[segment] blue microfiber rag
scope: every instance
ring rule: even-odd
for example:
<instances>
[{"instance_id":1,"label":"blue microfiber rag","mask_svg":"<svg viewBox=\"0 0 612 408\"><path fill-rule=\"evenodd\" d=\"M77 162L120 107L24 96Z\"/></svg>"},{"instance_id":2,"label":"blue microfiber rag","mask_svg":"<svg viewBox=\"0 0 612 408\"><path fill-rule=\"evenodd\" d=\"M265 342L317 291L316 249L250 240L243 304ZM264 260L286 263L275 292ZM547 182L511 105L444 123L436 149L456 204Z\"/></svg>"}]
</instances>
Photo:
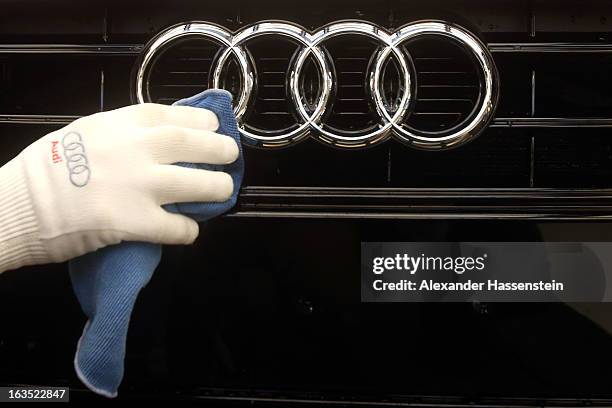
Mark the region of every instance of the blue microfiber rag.
<instances>
[{"instance_id":1,"label":"blue microfiber rag","mask_svg":"<svg viewBox=\"0 0 612 408\"><path fill-rule=\"evenodd\" d=\"M88 319L77 347L74 362L75 369L80 380L91 390L107 397L115 397L124 373L124 360L128 327L132 310L139 292L148 283L160 261L162 250L161 245L141 242L124 242L84 255L69 262L69 270L73 288L84 313ZM239 134L231 103L231 94L222 90L207 90L195 96L177 101L175 105L193 106L213 111L218 117L220 126L217 132L231 137L236 140L240 149L240 156L234 163L227 165L213 165L177 163L182 166L228 172L233 177L234 190L230 199L221 203L181 203L164 206L167 211L184 214L198 221L205 221L224 213L235 205L239 188L242 181L244 166Z\"/></svg>"}]
</instances>

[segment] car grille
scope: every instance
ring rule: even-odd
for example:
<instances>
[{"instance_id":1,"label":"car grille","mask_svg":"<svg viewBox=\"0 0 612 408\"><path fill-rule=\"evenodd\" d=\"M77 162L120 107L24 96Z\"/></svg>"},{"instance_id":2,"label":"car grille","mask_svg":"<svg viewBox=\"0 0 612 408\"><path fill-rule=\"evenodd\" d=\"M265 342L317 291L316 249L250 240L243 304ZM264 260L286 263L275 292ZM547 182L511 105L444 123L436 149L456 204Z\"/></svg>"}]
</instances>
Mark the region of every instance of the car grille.
<instances>
[{"instance_id":1,"label":"car grille","mask_svg":"<svg viewBox=\"0 0 612 408\"><path fill-rule=\"evenodd\" d=\"M565 16L541 6L542 10L482 3L481 12L513 15L517 20L506 27L489 26L459 7L451 18L442 6L411 12L400 7L326 15L284 12L277 16L312 30L346 18L356 18L392 31L405 24L427 18L461 24L485 42L499 71L500 94L494 119L479 137L453 150L423 151L391 139L370 148L338 149L310 138L282 149L245 148L246 175L239 205L232 216L360 217L559 218L600 218L612 215L610 204L612 181L612 80L608 74L612 65L612 48L605 30L567 26ZM119 14L104 6L76 10L98 24L60 24L67 17L55 10L53 29L50 25L44 43L24 26L0 25L0 136L5 140L2 160L6 161L34 139L83 115L126 105L134 101L134 77L144 45L158 32L176 23L205 18L234 32L269 17L254 12L239 15L229 5L214 12L158 9L147 18L128 8ZM404 44L414 75L414 100L404 126L427 134L443 134L469 120L478 104L482 81L471 57L449 40L427 36ZM366 85L367 71L379 45L365 39L347 36L329 41L323 49L333 62L335 81L332 107L325 119L327 128L352 134L374 129L378 124ZM257 73L256 92L243 125L250 131L278 133L296 129L296 113L289 101L286 74L299 47L292 42L262 37L248 43L247 50ZM220 52L217 44L204 39L187 39L166 50L156 61L147 82L147 99L154 102L168 104L212 86L211 69ZM386 65L382 89L386 108L393 113L403 92L397 61L391 58ZM309 58L302 77L305 106L312 108L322 88L315 63ZM222 86L237 94L241 80L236 62L227 65L221 79ZM595 2L584 11L597 14ZM535 21L535 14L549 17ZM8 14L7 19L23 17Z\"/></svg>"},{"instance_id":2,"label":"car grille","mask_svg":"<svg viewBox=\"0 0 612 408\"><path fill-rule=\"evenodd\" d=\"M609 219L612 214L612 78L612 45L609 2L602 0L432 0L414 1L316 0L293 2L274 0L205 2L201 0L147 1L3 0L0 17L0 163L5 163L33 141L85 114L122 107L133 101L135 72L146 45L159 33L178 23L204 20L235 33L260 21L272 19L301 25L311 33L332 22L358 19L392 32L407 23L426 20L451 21L477 34L492 54L499 73L499 99L493 120L480 136L455 149L419 150L392 137L370 147L338 148L311 135L284 148L245 146L246 173L238 204L230 214L206 222L193 246L167 245L154 276L140 294L131 319L120 400L175 400L195 405L267 407L547 406L612 406L609 304L504 304L482 303L363 304L360 295L361 242L449 242L455 256L461 252L454 241L610 241L610 222L505 222L491 219ZM67 264L48 264L0 274L0 382L6 385L70 386L71 402L100 399L86 391L73 370L74 351L86 319L72 291ZM409 125L426 132L446 132L470 117L481 79L466 55L449 42L429 36L407 44L416 81ZM376 45L360 36L326 43L339 85L326 123L338 131L363 130L376 121L363 81ZM247 119L248 131L287 131L295 124L295 113L287 102L285 74L296 50L291 41L267 42L262 36L248 45L260 79ZM185 41L159 58L150 76L150 101L167 104L210 86L210 70L219 50L215 42ZM383 83L385 107L393 112L403 91L396 61L391 60ZM312 59L303 72L305 102L311 109L321 85ZM237 93L242 85L238 67L233 65L221 77L222 86ZM577 253L576 261L593 269L605 254ZM581 272L577 279L602 282L602 274ZM551 268L568 259L562 254L550 253ZM549 278L545 267L533 280Z\"/></svg>"}]
</instances>

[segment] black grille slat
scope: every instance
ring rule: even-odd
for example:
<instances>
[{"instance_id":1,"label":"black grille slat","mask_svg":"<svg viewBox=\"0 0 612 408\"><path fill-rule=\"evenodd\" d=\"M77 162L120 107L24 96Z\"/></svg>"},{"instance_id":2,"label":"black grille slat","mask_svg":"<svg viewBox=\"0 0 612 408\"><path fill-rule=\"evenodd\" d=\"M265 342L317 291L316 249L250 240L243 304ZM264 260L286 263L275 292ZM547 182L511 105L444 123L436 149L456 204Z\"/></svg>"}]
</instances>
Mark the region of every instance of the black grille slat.
<instances>
[{"instance_id":1,"label":"black grille slat","mask_svg":"<svg viewBox=\"0 0 612 408\"><path fill-rule=\"evenodd\" d=\"M468 119L477 101L480 90L479 80L474 61L457 45L447 39L431 36L409 42L405 47L408 53L413 56L416 80L416 99L413 113L407 121L408 126L418 131L444 133Z\"/></svg>"},{"instance_id":2,"label":"black grille slat","mask_svg":"<svg viewBox=\"0 0 612 408\"><path fill-rule=\"evenodd\" d=\"M297 47L293 42L274 39L256 39L247 43L246 47L252 57L257 74L257 82L256 97L250 113L245 120L245 126L273 134L289 130L296 126L297 121L291 111L287 98L286 79L291 59Z\"/></svg>"},{"instance_id":3,"label":"black grille slat","mask_svg":"<svg viewBox=\"0 0 612 408\"><path fill-rule=\"evenodd\" d=\"M334 67L337 81L336 88L336 93L331 113L326 123L334 130L340 130L349 134L353 132L360 133L370 131L377 122L377 118L373 115L366 91L366 78L369 61L376 49L376 45L358 36L351 36L343 39L333 39L326 42L325 46L331 57Z\"/></svg>"}]
</instances>

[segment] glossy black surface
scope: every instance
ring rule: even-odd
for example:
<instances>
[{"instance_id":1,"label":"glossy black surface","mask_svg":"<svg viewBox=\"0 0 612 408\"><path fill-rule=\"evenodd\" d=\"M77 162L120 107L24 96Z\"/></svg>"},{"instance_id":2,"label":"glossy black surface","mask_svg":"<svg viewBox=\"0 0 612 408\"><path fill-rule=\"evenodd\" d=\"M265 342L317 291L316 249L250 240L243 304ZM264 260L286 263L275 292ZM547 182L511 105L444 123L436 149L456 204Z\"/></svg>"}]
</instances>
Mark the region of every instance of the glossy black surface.
<instances>
[{"instance_id":1,"label":"glossy black surface","mask_svg":"<svg viewBox=\"0 0 612 408\"><path fill-rule=\"evenodd\" d=\"M194 247L166 249L162 265L140 296L130 327L124 393L171 393L177 390L194 396L214 387L223 396L232 389L252 390L253 395L266 391L363 396L420 395L488 397L610 397L612 336L567 304L362 304L359 298L359 241L492 239L529 240L540 239L537 223L353 221L222 220L210 222ZM1 321L0 380L7 383L54 383L79 385L72 371L72 354L84 320L71 292L65 266L29 268L0 276ZM579 225L559 226L558 239L611 239L611 226L602 224L578 235ZM607 304L590 306L601 313L611 310Z\"/></svg>"}]
</instances>

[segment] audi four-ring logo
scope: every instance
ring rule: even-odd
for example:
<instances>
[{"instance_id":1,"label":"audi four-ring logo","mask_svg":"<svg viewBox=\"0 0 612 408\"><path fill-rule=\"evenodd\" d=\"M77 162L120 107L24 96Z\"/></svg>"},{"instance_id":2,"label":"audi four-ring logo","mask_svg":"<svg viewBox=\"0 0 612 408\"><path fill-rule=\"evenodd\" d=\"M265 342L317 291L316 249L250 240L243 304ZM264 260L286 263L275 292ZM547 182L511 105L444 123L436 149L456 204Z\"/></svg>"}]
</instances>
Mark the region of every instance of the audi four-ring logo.
<instances>
[{"instance_id":1,"label":"audi four-ring logo","mask_svg":"<svg viewBox=\"0 0 612 408\"><path fill-rule=\"evenodd\" d=\"M442 149L456 147L476 137L488 124L493 115L498 97L497 71L493 59L486 46L472 33L454 24L437 21L416 22L391 32L368 22L358 21L345 21L328 25L313 33L295 24L284 22L260 22L233 33L217 25L204 22L183 23L169 28L158 35L143 49L135 80L135 98L140 103L147 102L148 73L154 58L170 45L185 37L198 36L217 42L222 48L212 67L212 85L218 88L222 86L222 72L230 57L234 56L239 66L242 86L236 98L235 111L244 140L257 146L270 147L280 147L289 145L311 135L326 143L342 147L364 147L373 145L392 137L417 148L428 149ZM443 36L455 41L473 55L481 72L481 78L479 104L470 120L448 134L440 135L415 131L404 125L412 104L414 74L403 46L407 41L426 35ZM379 122L374 129L364 134L345 134L325 126L324 120L333 103L334 93L334 74L333 64L323 48L326 40L343 35L357 35L372 39L380 45L367 74L366 87ZM298 44L299 48L287 73L287 84L289 97L299 120L298 127L279 135L249 130L241 123L253 96L256 72L245 49L248 41L261 36L277 36L287 38ZM403 92L397 108L392 113L386 108L382 86L385 66L390 57L397 62ZM300 81L305 64L310 57L316 65L320 79L321 88L313 108L307 108Z\"/></svg>"},{"instance_id":2,"label":"audi four-ring logo","mask_svg":"<svg viewBox=\"0 0 612 408\"><path fill-rule=\"evenodd\" d=\"M77 187L83 187L89 182L90 176L90 169L82 137L78 132L68 132L62 139L62 145L71 183Z\"/></svg>"}]
</instances>

